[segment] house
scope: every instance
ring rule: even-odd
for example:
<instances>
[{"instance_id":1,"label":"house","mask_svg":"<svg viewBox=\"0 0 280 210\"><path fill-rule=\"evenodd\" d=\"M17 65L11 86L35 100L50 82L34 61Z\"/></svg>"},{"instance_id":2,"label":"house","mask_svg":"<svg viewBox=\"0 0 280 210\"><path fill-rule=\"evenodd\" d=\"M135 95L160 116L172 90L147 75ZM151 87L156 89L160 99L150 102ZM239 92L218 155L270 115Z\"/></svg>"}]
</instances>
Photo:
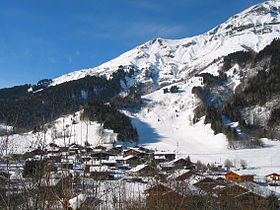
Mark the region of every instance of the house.
<instances>
[{"instance_id":1,"label":"house","mask_svg":"<svg viewBox=\"0 0 280 210\"><path fill-rule=\"evenodd\" d=\"M97 150L93 150L93 153L91 155L92 158L96 160L108 160L110 155L111 157L113 154L107 152L100 149L95 149Z\"/></svg>"},{"instance_id":2,"label":"house","mask_svg":"<svg viewBox=\"0 0 280 210\"><path fill-rule=\"evenodd\" d=\"M193 185L201 189L206 192L210 193L211 194L219 192L220 190L225 188L225 187L229 184L225 182L221 182L211 178L207 177L205 178L200 180Z\"/></svg>"},{"instance_id":3,"label":"house","mask_svg":"<svg viewBox=\"0 0 280 210\"><path fill-rule=\"evenodd\" d=\"M216 193L221 206L224 206L235 197L244 193L248 192L249 191L245 188L241 186L235 184L231 184L221 189L217 192Z\"/></svg>"},{"instance_id":4,"label":"house","mask_svg":"<svg viewBox=\"0 0 280 210\"><path fill-rule=\"evenodd\" d=\"M146 197L146 201L147 209L202 209L203 207L203 199L205 195L208 195L206 193L202 191L191 185L189 186L181 186L183 185L178 186L179 188L176 187L176 182L175 185L168 185L161 183L159 183L145 190Z\"/></svg>"},{"instance_id":5,"label":"house","mask_svg":"<svg viewBox=\"0 0 280 210\"><path fill-rule=\"evenodd\" d=\"M170 161L174 160L176 155L174 154L176 153L164 152L155 152L154 155L155 159L159 158L159 157L163 158L164 156L165 160L166 161Z\"/></svg>"},{"instance_id":6,"label":"house","mask_svg":"<svg viewBox=\"0 0 280 210\"><path fill-rule=\"evenodd\" d=\"M136 166L141 164L142 162L140 158L136 156L129 155L129 156L123 158L123 162L121 163L126 164L128 164L132 167L136 167Z\"/></svg>"},{"instance_id":7,"label":"house","mask_svg":"<svg viewBox=\"0 0 280 210\"><path fill-rule=\"evenodd\" d=\"M228 185L215 194L219 195L218 196L218 200L220 201L220 205L225 208L229 206L233 207L237 207L241 209L267 209L267 206L269 202L273 202L278 203L277 199L273 201L271 201L271 196L275 196L280 197L279 193L277 193L273 192L266 187L264 186L259 185L253 182L242 182L238 183L232 183Z\"/></svg>"},{"instance_id":8,"label":"house","mask_svg":"<svg viewBox=\"0 0 280 210\"><path fill-rule=\"evenodd\" d=\"M144 164L141 165L139 165L134 168L132 168L129 172L130 175L133 176L145 176L143 177L150 176L155 176L157 174L158 170L148 165Z\"/></svg>"},{"instance_id":9,"label":"house","mask_svg":"<svg viewBox=\"0 0 280 210\"><path fill-rule=\"evenodd\" d=\"M269 174L265 176L266 178L266 182L270 184L276 185L280 185L280 174L274 173L270 174Z\"/></svg>"},{"instance_id":10,"label":"house","mask_svg":"<svg viewBox=\"0 0 280 210\"><path fill-rule=\"evenodd\" d=\"M113 180L114 178L113 174L112 176L112 171L110 170L108 166L93 166L91 167L90 168L90 177L96 180Z\"/></svg>"},{"instance_id":11,"label":"house","mask_svg":"<svg viewBox=\"0 0 280 210\"><path fill-rule=\"evenodd\" d=\"M138 150L138 148L129 148L131 149L124 150L124 156L135 156L139 155L142 151Z\"/></svg>"},{"instance_id":12,"label":"house","mask_svg":"<svg viewBox=\"0 0 280 210\"><path fill-rule=\"evenodd\" d=\"M120 155L122 152L122 150L118 148L114 147L112 148L107 150L106 152L111 153L115 155Z\"/></svg>"},{"instance_id":13,"label":"house","mask_svg":"<svg viewBox=\"0 0 280 210\"><path fill-rule=\"evenodd\" d=\"M167 163L163 162L164 163L160 163L161 170L165 172L170 172L174 171L175 167L176 166L172 163L168 162Z\"/></svg>"},{"instance_id":14,"label":"house","mask_svg":"<svg viewBox=\"0 0 280 210\"><path fill-rule=\"evenodd\" d=\"M231 171L225 174L225 180L228 181L241 182L248 181L252 181L254 180L254 176L256 175L252 174L249 174L237 172Z\"/></svg>"},{"instance_id":15,"label":"house","mask_svg":"<svg viewBox=\"0 0 280 210\"><path fill-rule=\"evenodd\" d=\"M94 149L99 149L105 151L106 149L106 147L101 145L97 145Z\"/></svg>"},{"instance_id":16,"label":"house","mask_svg":"<svg viewBox=\"0 0 280 210\"><path fill-rule=\"evenodd\" d=\"M177 170L168 177L167 179L171 181L181 181L188 180L192 177L196 175L194 171L183 169L179 170Z\"/></svg>"},{"instance_id":17,"label":"house","mask_svg":"<svg viewBox=\"0 0 280 210\"><path fill-rule=\"evenodd\" d=\"M264 209L262 210L268 209L267 207L268 203L267 199L263 196L250 191L249 191L242 194L236 196L232 198L232 201L236 203L236 207L237 206L242 209L249 209L253 210L258 209Z\"/></svg>"}]
</instances>

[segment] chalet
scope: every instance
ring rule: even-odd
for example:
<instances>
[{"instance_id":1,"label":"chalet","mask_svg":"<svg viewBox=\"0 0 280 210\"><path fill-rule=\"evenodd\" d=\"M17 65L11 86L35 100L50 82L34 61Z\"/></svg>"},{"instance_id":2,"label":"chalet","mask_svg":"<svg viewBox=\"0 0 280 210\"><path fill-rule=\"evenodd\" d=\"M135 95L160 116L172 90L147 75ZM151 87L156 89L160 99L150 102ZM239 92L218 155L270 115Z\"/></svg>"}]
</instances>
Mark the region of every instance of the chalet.
<instances>
[{"instance_id":1,"label":"chalet","mask_svg":"<svg viewBox=\"0 0 280 210\"><path fill-rule=\"evenodd\" d=\"M114 179L114 176L112 175L112 171L110 170L108 166L93 166L95 167L90 167L90 177L96 180L110 180Z\"/></svg>"},{"instance_id":2,"label":"chalet","mask_svg":"<svg viewBox=\"0 0 280 210\"><path fill-rule=\"evenodd\" d=\"M270 190L265 187L252 182L241 182L239 183L233 183L228 185L224 188L217 192L218 198L222 207L237 205L239 208L244 209L267 209L268 200L270 199L270 196L275 195L279 197L278 193L274 193Z\"/></svg>"},{"instance_id":3,"label":"chalet","mask_svg":"<svg viewBox=\"0 0 280 210\"><path fill-rule=\"evenodd\" d=\"M122 150L118 148L114 147L112 148L107 150L106 152L111 153L115 155L120 155L122 152Z\"/></svg>"},{"instance_id":4,"label":"chalet","mask_svg":"<svg viewBox=\"0 0 280 210\"><path fill-rule=\"evenodd\" d=\"M47 148L47 153L50 154L60 153L60 147L57 145L53 143L50 143Z\"/></svg>"},{"instance_id":5,"label":"chalet","mask_svg":"<svg viewBox=\"0 0 280 210\"><path fill-rule=\"evenodd\" d=\"M80 153L80 151L82 148L82 146L74 143L70 145L69 148L69 154L73 155L76 154Z\"/></svg>"},{"instance_id":6,"label":"chalet","mask_svg":"<svg viewBox=\"0 0 280 210\"><path fill-rule=\"evenodd\" d=\"M280 174L274 173L266 175L266 182L270 184L276 185L280 185Z\"/></svg>"},{"instance_id":7,"label":"chalet","mask_svg":"<svg viewBox=\"0 0 280 210\"><path fill-rule=\"evenodd\" d=\"M129 172L130 175L133 176L145 176L143 177L150 176L155 176L157 174L158 170L148 165L144 164L141 165L139 165L134 168L132 168Z\"/></svg>"},{"instance_id":8,"label":"chalet","mask_svg":"<svg viewBox=\"0 0 280 210\"><path fill-rule=\"evenodd\" d=\"M173 172L175 169L175 165L173 163L167 162L168 163L164 162L162 163L160 163L160 167L162 171L167 172Z\"/></svg>"},{"instance_id":9,"label":"chalet","mask_svg":"<svg viewBox=\"0 0 280 210\"><path fill-rule=\"evenodd\" d=\"M233 198L244 193L248 192L249 191L245 188L241 186L235 184L231 184L221 189L217 192L216 193L218 197L219 203L220 201L221 206L225 206L227 202L231 200Z\"/></svg>"},{"instance_id":10,"label":"chalet","mask_svg":"<svg viewBox=\"0 0 280 210\"><path fill-rule=\"evenodd\" d=\"M84 171L85 173L89 173L90 169L90 167L101 167L102 163L101 165L101 161L97 161L91 160L84 163L85 166Z\"/></svg>"},{"instance_id":11,"label":"chalet","mask_svg":"<svg viewBox=\"0 0 280 210\"><path fill-rule=\"evenodd\" d=\"M93 150L93 153L91 155L92 158L96 160L108 160L110 155L111 157L113 154L107 152L99 149L95 149L97 150Z\"/></svg>"},{"instance_id":12,"label":"chalet","mask_svg":"<svg viewBox=\"0 0 280 210\"><path fill-rule=\"evenodd\" d=\"M181 181L188 180L192 177L196 175L194 171L183 169L181 170L177 170L168 177L168 180L171 181Z\"/></svg>"},{"instance_id":13,"label":"chalet","mask_svg":"<svg viewBox=\"0 0 280 210\"><path fill-rule=\"evenodd\" d=\"M87 154L88 152L88 154L93 152L93 150L92 146L86 146L85 148Z\"/></svg>"},{"instance_id":14,"label":"chalet","mask_svg":"<svg viewBox=\"0 0 280 210\"><path fill-rule=\"evenodd\" d=\"M207 194L193 186L180 186L183 188L178 188L160 183L157 184L145 190L146 198L146 204L148 209L198 209L202 208L203 202L203 197Z\"/></svg>"},{"instance_id":15,"label":"chalet","mask_svg":"<svg viewBox=\"0 0 280 210\"><path fill-rule=\"evenodd\" d=\"M250 191L249 191L242 194L236 196L232 198L232 201L236 203L237 203L238 207L242 209L253 209L251 210L259 209L263 209L263 210L267 209L268 201L265 197Z\"/></svg>"},{"instance_id":16,"label":"chalet","mask_svg":"<svg viewBox=\"0 0 280 210\"><path fill-rule=\"evenodd\" d=\"M123 158L123 162L121 163L126 164L128 164L132 167L136 167L136 166L141 164L142 162L140 158L139 157L130 155L131 156L128 156Z\"/></svg>"},{"instance_id":17,"label":"chalet","mask_svg":"<svg viewBox=\"0 0 280 210\"><path fill-rule=\"evenodd\" d=\"M143 152L137 149L139 148L131 148L124 151L124 156L136 156L140 154L141 153Z\"/></svg>"},{"instance_id":18,"label":"chalet","mask_svg":"<svg viewBox=\"0 0 280 210\"><path fill-rule=\"evenodd\" d=\"M146 153L150 153L152 151L148 149L138 145L136 145L132 148L134 148Z\"/></svg>"},{"instance_id":19,"label":"chalet","mask_svg":"<svg viewBox=\"0 0 280 210\"><path fill-rule=\"evenodd\" d=\"M183 168L189 169L193 169L194 167L193 168L193 163L191 162L189 158L183 159L185 158L179 158L175 159L169 162L172 164L173 164L175 169L185 169Z\"/></svg>"},{"instance_id":20,"label":"chalet","mask_svg":"<svg viewBox=\"0 0 280 210\"><path fill-rule=\"evenodd\" d=\"M224 189L228 184L225 182L221 182L211 178L207 177L205 178L200 180L193 185L205 191L205 192L212 193L210 194L215 193L221 190L222 189Z\"/></svg>"},{"instance_id":21,"label":"chalet","mask_svg":"<svg viewBox=\"0 0 280 210\"><path fill-rule=\"evenodd\" d=\"M153 162L154 161L156 165L157 163L157 165L161 163L166 162L166 160L165 156L154 156Z\"/></svg>"},{"instance_id":22,"label":"chalet","mask_svg":"<svg viewBox=\"0 0 280 210\"><path fill-rule=\"evenodd\" d=\"M105 148L107 147L100 145L97 146L93 149L97 149L105 151L107 149Z\"/></svg>"},{"instance_id":23,"label":"chalet","mask_svg":"<svg viewBox=\"0 0 280 210\"><path fill-rule=\"evenodd\" d=\"M59 148L61 153L64 152L68 152L69 151L69 147L61 147Z\"/></svg>"},{"instance_id":24,"label":"chalet","mask_svg":"<svg viewBox=\"0 0 280 210\"><path fill-rule=\"evenodd\" d=\"M66 159L61 159L61 168L72 169L73 169L74 159L70 158Z\"/></svg>"},{"instance_id":25,"label":"chalet","mask_svg":"<svg viewBox=\"0 0 280 210\"><path fill-rule=\"evenodd\" d=\"M82 157L80 158L82 162L86 162L91 160L91 156L87 155L82 155L84 156L80 156Z\"/></svg>"},{"instance_id":26,"label":"chalet","mask_svg":"<svg viewBox=\"0 0 280 210\"><path fill-rule=\"evenodd\" d=\"M117 162L116 161L115 157L110 156L108 160L101 160L101 164L106 166L113 167L115 166Z\"/></svg>"},{"instance_id":27,"label":"chalet","mask_svg":"<svg viewBox=\"0 0 280 210\"><path fill-rule=\"evenodd\" d=\"M254 175L252 174L247 174L231 171L225 174L225 180L228 181L240 182L249 181L253 181L254 179Z\"/></svg>"},{"instance_id":28,"label":"chalet","mask_svg":"<svg viewBox=\"0 0 280 210\"><path fill-rule=\"evenodd\" d=\"M174 154L176 153L162 152L155 152L154 155L155 159L158 157L164 157L165 159L165 161L170 161L174 160L176 155Z\"/></svg>"}]
</instances>

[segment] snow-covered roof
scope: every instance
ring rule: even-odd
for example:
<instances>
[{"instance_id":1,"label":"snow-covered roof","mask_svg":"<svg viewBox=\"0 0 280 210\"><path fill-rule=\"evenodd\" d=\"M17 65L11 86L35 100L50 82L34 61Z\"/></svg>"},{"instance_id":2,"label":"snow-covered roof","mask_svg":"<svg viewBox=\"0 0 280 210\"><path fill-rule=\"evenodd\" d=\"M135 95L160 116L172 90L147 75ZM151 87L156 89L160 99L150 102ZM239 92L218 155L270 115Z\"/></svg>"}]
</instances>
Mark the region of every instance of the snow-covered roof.
<instances>
[{"instance_id":1,"label":"snow-covered roof","mask_svg":"<svg viewBox=\"0 0 280 210\"><path fill-rule=\"evenodd\" d=\"M266 197L266 198L273 194L277 197L280 198L280 193L276 192L274 192L268 189L267 187L263 186L260 185L253 182L241 182L236 185L238 185L246 189L262 196Z\"/></svg>"},{"instance_id":2,"label":"snow-covered roof","mask_svg":"<svg viewBox=\"0 0 280 210\"><path fill-rule=\"evenodd\" d=\"M280 174L276 173L272 173L267 175L266 176L266 177L271 176L280 176Z\"/></svg>"},{"instance_id":3,"label":"snow-covered roof","mask_svg":"<svg viewBox=\"0 0 280 210\"><path fill-rule=\"evenodd\" d=\"M240 176L255 176L256 174L248 172L249 171L231 171L227 173L227 174L231 172L232 172Z\"/></svg>"},{"instance_id":4,"label":"snow-covered roof","mask_svg":"<svg viewBox=\"0 0 280 210\"><path fill-rule=\"evenodd\" d=\"M108 166L91 166L90 168L90 172L110 172L110 170Z\"/></svg>"},{"instance_id":5,"label":"snow-covered roof","mask_svg":"<svg viewBox=\"0 0 280 210\"><path fill-rule=\"evenodd\" d=\"M142 165L139 165L131 169L130 172L137 172L143 169L149 165L144 164L140 164Z\"/></svg>"},{"instance_id":6,"label":"snow-covered roof","mask_svg":"<svg viewBox=\"0 0 280 210\"><path fill-rule=\"evenodd\" d=\"M160 163L160 166L163 167L175 167L175 165L174 164L169 162L164 162L166 163Z\"/></svg>"},{"instance_id":7,"label":"snow-covered roof","mask_svg":"<svg viewBox=\"0 0 280 210\"><path fill-rule=\"evenodd\" d=\"M124 161L125 159L125 161L130 159L135 157L133 155L129 155L129 156L123 158Z\"/></svg>"},{"instance_id":8,"label":"snow-covered roof","mask_svg":"<svg viewBox=\"0 0 280 210\"><path fill-rule=\"evenodd\" d=\"M180 169L175 171L167 178L170 179L174 179L186 173L190 172L190 170L182 169Z\"/></svg>"},{"instance_id":9,"label":"snow-covered roof","mask_svg":"<svg viewBox=\"0 0 280 210\"><path fill-rule=\"evenodd\" d=\"M155 156L164 155L175 155L175 153L166 151L158 151L154 153Z\"/></svg>"}]
</instances>

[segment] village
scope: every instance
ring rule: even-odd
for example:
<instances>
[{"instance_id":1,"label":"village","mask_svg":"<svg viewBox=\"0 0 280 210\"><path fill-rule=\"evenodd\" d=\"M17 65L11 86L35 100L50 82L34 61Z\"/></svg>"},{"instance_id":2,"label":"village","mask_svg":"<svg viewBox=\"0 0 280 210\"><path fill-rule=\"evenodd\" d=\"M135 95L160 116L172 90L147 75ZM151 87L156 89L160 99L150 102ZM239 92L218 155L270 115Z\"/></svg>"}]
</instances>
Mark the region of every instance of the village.
<instances>
[{"instance_id":1,"label":"village","mask_svg":"<svg viewBox=\"0 0 280 210\"><path fill-rule=\"evenodd\" d=\"M141 203L143 209L152 209L156 206L160 209L189 208L201 208L205 205L212 205L216 207L238 206L244 209L265 209L269 206L272 210L279 206L280 196L279 192L280 184L280 174L272 172L264 177L261 181L255 179L255 174L245 174L238 170L231 170L222 165L209 164L205 165L199 162L193 163L189 157L178 157L175 152L155 151L141 146L125 147L121 145L113 145L83 146L75 143L62 147L51 142L46 148L33 150L22 155L16 155L7 159L3 159L0 165L1 203L7 203L7 199L14 199L13 204L24 209L24 203L31 197L26 198L30 191L51 192L50 197L45 197L49 205L54 205L70 209L86 209L86 205L91 207L87 209L111 209L117 202L119 206L125 202L121 192L117 195L108 195L118 188L117 183L123 183L137 185L139 189L137 192L139 196L136 200ZM278 190L272 191L267 186L273 186ZM129 198L129 194L125 199Z\"/></svg>"}]
</instances>

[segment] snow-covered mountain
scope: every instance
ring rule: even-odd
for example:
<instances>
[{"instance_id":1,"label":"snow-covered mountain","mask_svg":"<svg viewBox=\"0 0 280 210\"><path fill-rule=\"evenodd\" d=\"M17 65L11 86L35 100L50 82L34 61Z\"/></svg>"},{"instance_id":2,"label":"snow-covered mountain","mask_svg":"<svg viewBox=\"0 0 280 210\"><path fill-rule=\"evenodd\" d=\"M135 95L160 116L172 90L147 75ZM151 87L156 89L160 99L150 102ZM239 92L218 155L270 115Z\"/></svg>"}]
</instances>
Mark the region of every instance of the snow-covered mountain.
<instances>
[{"instance_id":1,"label":"snow-covered mountain","mask_svg":"<svg viewBox=\"0 0 280 210\"><path fill-rule=\"evenodd\" d=\"M199 70L202 70L210 66L214 60L218 61L224 56L230 53L242 50L246 51L251 50L258 52L271 42L275 37L279 37L280 25L280 9L279 11L280 1L268 1L252 7L230 18L229 20L206 33L194 37L175 40L164 39L158 38L147 42L127 52L112 60L97 67L78 71L67 74L53 80L52 86L60 84L65 82L79 79L89 75L105 75L110 78L111 73L117 70L120 65L125 66L133 66L139 71L135 73L133 78L127 78L127 85L128 87L137 82L147 83L152 87L151 91L163 84L187 79Z\"/></svg>"},{"instance_id":2,"label":"snow-covered mountain","mask_svg":"<svg viewBox=\"0 0 280 210\"><path fill-rule=\"evenodd\" d=\"M194 37L177 40L172 40L157 38L135 48L106 63L94 68L77 71L62 76L51 81L47 80L49 89L90 76L110 78L121 68L128 73L121 81L121 93L135 85L142 85L141 96L145 104L139 110L135 111L121 110L130 117L139 134L139 144L154 148L175 151L183 155L190 155L196 159L222 161L226 158L233 158L240 156L248 161L249 165L265 165L271 162L271 158L256 161L255 157L270 154L270 157L277 156L280 146L278 142L263 141L267 147L251 150L233 151L228 149L228 142L226 136L222 133L215 135L210 124L204 124L203 117L194 125L194 111L201 102L192 92L194 86L203 86L203 78L194 76L203 73L210 73L215 76L219 75L219 71L223 67L224 57L231 53L241 50L256 53L263 49L275 38L280 37L280 1L268 1L252 7L234 16L224 23L206 33ZM75 124L71 123L72 114L60 118L55 122L56 129L52 127L44 133L28 133L13 136L13 141L22 146L20 142L24 142L24 149L33 148L37 140L45 138L47 142L54 141L60 143L75 141L83 143L85 138L92 144L103 143L99 131L100 125L93 123L87 124L77 119ZM225 98L234 93L235 89L244 77L240 72L251 72L255 69L243 69L237 64L227 70L227 80L223 86L214 88L212 92L218 98ZM65 126L65 122L71 131L66 140L60 136L56 138L52 131L62 132ZM105 143L116 139L112 131L105 131ZM163 89L169 89L175 85L180 89L177 93L164 93ZM238 128L238 123L225 119L227 126ZM82 96L85 100L88 94L87 90L82 90ZM70 93L74 101L77 97L74 93ZM89 131L92 131L90 137L87 136ZM74 116L80 116L79 112ZM101 91L96 88L95 92ZM46 105L49 102L43 101Z\"/></svg>"}]
</instances>

